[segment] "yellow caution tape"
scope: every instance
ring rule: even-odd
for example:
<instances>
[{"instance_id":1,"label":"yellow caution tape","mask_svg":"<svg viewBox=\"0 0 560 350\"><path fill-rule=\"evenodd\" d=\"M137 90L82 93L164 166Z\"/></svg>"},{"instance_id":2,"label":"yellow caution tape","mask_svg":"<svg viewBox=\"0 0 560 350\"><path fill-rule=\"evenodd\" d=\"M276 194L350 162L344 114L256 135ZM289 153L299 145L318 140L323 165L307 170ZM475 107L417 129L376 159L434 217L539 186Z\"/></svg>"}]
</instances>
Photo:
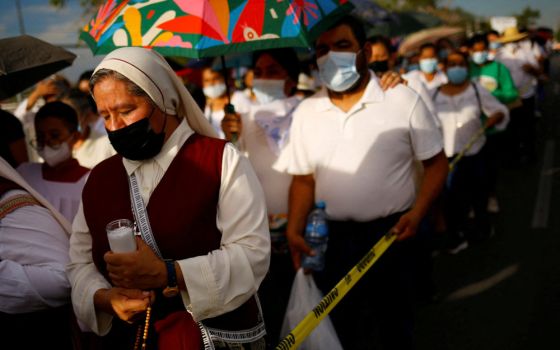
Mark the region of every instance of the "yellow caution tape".
<instances>
[{"instance_id":1,"label":"yellow caution tape","mask_svg":"<svg viewBox=\"0 0 560 350\"><path fill-rule=\"evenodd\" d=\"M465 147L461 150L449 165L449 170L452 171L460 160L464 157L466 153L474 144L479 138L485 134L487 127L483 126L477 132L469 141Z\"/></svg>"},{"instance_id":2,"label":"yellow caution tape","mask_svg":"<svg viewBox=\"0 0 560 350\"><path fill-rule=\"evenodd\" d=\"M378 241L371 250L369 250L363 258L356 264L319 303L275 348L277 350L283 350L296 349L321 321L324 317L328 315L339 302L362 277L390 246L396 240L396 235L392 234L387 234Z\"/></svg>"}]
</instances>

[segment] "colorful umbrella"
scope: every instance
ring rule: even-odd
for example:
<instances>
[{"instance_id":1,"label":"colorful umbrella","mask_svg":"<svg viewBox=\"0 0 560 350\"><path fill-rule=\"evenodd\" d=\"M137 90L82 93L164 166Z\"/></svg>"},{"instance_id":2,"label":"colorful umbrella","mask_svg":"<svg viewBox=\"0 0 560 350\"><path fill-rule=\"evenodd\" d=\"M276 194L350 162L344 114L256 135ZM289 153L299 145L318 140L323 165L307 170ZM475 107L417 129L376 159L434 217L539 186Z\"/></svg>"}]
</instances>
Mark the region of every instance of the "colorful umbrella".
<instances>
[{"instance_id":1,"label":"colorful umbrella","mask_svg":"<svg viewBox=\"0 0 560 350\"><path fill-rule=\"evenodd\" d=\"M352 4L347 0L135 0L109 0L99 8L96 16L84 26L81 36L95 54L106 54L119 47L132 46L150 47L166 56L183 56L195 58L208 57L280 47L309 47L317 36L340 17L352 10Z\"/></svg>"}]
</instances>

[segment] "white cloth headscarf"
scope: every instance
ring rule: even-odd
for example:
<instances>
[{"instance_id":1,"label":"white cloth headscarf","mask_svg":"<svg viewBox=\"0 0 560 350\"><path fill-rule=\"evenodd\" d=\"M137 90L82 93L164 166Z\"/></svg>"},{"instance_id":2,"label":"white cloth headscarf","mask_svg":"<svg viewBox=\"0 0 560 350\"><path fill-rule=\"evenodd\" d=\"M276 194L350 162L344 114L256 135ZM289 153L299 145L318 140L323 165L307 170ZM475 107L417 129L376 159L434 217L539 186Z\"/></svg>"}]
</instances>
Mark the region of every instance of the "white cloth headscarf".
<instances>
[{"instance_id":1,"label":"white cloth headscarf","mask_svg":"<svg viewBox=\"0 0 560 350\"><path fill-rule=\"evenodd\" d=\"M35 198L41 205L50 210L53 216L60 224L67 234L70 235L72 231L71 230L71 223L57 210L41 195L29 185L17 171L6 161L0 156L0 176L1 176L19 185ZM29 218L32 220L34 218Z\"/></svg>"},{"instance_id":2,"label":"white cloth headscarf","mask_svg":"<svg viewBox=\"0 0 560 350\"><path fill-rule=\"evenodd\" d=\"M196 132L206 136L217 137L216 133L192 97L179 78L160 54L151 50L139 47L128 47L115 50L105 57L101 63L96 67L94 73L101 69L109 69L122 74L145 91L161 110L170 115L177 115L181 118L186 117L189 126Z\"/></svg>"}]
</instances>

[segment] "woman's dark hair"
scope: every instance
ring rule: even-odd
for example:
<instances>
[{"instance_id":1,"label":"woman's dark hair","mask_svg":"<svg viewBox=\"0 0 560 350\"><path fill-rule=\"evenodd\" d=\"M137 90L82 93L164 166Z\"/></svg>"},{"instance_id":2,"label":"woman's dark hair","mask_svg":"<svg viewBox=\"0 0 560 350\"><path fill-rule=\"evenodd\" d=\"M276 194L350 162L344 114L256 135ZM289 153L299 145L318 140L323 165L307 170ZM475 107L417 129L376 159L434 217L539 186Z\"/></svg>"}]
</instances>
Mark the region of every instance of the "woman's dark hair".
<instances>
[{"instance_id":1,"label":"woman's dark hair","mask_svg":"<svg viewBox=\"0 0 560 350\"><path fill-rule=\"evenodd\" d=\"M91 95L85 93L77 88L71 88L66 94L62 96L62 100L68 100L70 105L75 109L79 116L83 116L90 112L97 113L97 109L94 101Z\"/></svg>"},{"instance_id":2,"label":"woman's dark hair","mask_svg":"<svg viewBox=\"0 0 560 350\"><path fill-rule=\"evenodd\" d=\"M484 43L485 47L488 48L489 44L487 37L485 34L480 34L480 33L472 36L468 41L468 47L471 48L477 43Z\"/></svg>"},{"instance_id":3,"label":"woman's dark hair","mask_svg":"<svg viewBox=\"0 0 560 350\"><path fill-rule=\"evenodd\" d=\"M389 54L393 53L393 49L391 44L389 38L379 35L375 35L366 40L372 45L377 45L379 44L384 46L387 51L388 55Z\"/></svg>"},{"instance_id":4,"label":"woman's dark hair","mask_svg":"<svg viewBox=\"0 0 560 350\"><path fill-rule=\"evenodd\" d=\"M55 101L46 104L39 109L35 116L35 125L41 121L45 120L47 118L51 117L60 119L68 128L72 132L78 131L78 119L77 114L73 107L65 103L59 101Z\"/></svg>"},{"instance_id":5,"label":"woman's dark hair","mask_svg":"<svg viewBox=\"0 0 560 350\"><path fill-rule=\"evenodd\" d=\"M88 71L84 71L79 77L78 82L82 81L83 80L88 80L88 82L91 78L91 75L92 77L94 71L92 70L86 70Z\"/></svg>"},{"instance_id":6,"label":"woman's dark hair","mask_svg":"<svg viewBox=\"0 0 560 350\"><path fill-rule=\"evenodd\" d=\"M447 56L443 61L444 65L446 65L447 67L449 57L450 57L453 55L458 55L462 56L464 60L468 67L468 58L467 54L456 49L454 49L450 51Z\"/></svg>"},{"instance_id":7,"label":"woman's dark hair","mask_svg":"<svg viewBox=\"0 0 560 350\"><path fill-rule=\"evenodd\" d=\"M266 54L273 58L274 60L288 72L288 76L295 82L297 83L300 71L300 67L299 60L295 51L291 48L276 48L278 49L273 49L257 51L253 54L253 66L262 55Z\"/></svg>"},{"instance_id":8,"label":"woman's dark hair","mask_svg":"<svg viewBox=\"0 0 560 350\"><path fill-rule=\"evenodd\" d=\"M419 55L420 54L426 49L430 49L429 48L433 49L436 54L437 54L437 49L435 44L430 42L429 43L425 43L421 45L418 51Z\"/></svg>"}]
</instances>

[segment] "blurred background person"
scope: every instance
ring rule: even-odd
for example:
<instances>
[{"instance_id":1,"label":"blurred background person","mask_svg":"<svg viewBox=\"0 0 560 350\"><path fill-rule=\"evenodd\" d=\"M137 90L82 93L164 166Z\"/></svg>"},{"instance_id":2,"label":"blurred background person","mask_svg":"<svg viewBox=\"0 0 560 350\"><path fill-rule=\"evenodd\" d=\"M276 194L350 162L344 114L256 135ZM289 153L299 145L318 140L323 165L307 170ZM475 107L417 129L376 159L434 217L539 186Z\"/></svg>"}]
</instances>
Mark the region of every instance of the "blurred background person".
<instances>
[{"instance_id":1,"label":"blurred background person","mask_svg":"<svg viewBox=\"0 0 560 350\"><path fill-rule=\"evenodd\" d=\"M499 49L502 45L500 41L499 42L500 34L495 30L491 30L487 32L486 37L488 41L488 46L489 50L488 59L491 60L495 60L496 55Z\"/></svg>"},{"instance_id":2,"label":"blurred background person","mask_svg":"<svg viewBox=\"0 0 560 350\"><path fill-rule=\"evenodd\" d=\"M243 77L244 90L243 91L248 98L253 102L257 101L256 100L256 97L252 89L253 87L254 74L254 70L252 68L248 68Z\"/></svg>"},{"instance_id":3,"label":"blurred background person","mask_svg":"<svg viewBox=\"0 0 560 350\"><path fill-rule=\"evenodd\" d=\"M520 42L527 38L527 33L520 33L516 27L505 29L503 36L498 40L504 45L499 50L496 59L507 67L510 72L521 99L520 104L511 110L511 122L508 132L509 153L511 156L510 162L513 164L522 164L536 160L535 147L535 105L536 79L541 73L538 61L534 54L528 50L523 48Z\"/></svg>"},{"instance_id":4,"label":"blurred background person","mask_svg":"<svg viewBox=\"0 0 560 350\"><path fill-rule=\"evenodd\" d=\"M227 82L221 71L214 70L210 65L202 69L202 85L204 94L206 98L206 103L203 110L205 116L212 125L220 138L226 138L221 125L225 115L224 109L229 102L235 107L235 112L241 115L247 113L251 104L250 100L243 92L234 90L233 86L229 87L230 96L227 95L228 91L226 84Z\"/></svg>"},{"instance_id":5,"label":"blurred background person","mask_svg":"<svg viewBox=\"0 0 560 350\"><path fill-rule=\"evenodd\" d=\"M437 51L437 56L441 63L442 62L444 61L451 52L455 51L455 47L451 41L451 40L445 37L439 39L435 42L435 46Z\"/></svg>"},{"instance_id":6,"label":"blurred background person","mask_svg":"<svg viewBox=\"0 0 560 350\"><path fill-rule=\"evenodd\" d=\"M93 73L93 70L89 70L85 71L80 75L76 84L76 88L85 93L89 95L90 91L89 90L89 81Z\"/></svg>"},{"instance_id":7,"label":"blurred background person","mask_svg":"<svg viewBox=\"0 0 560 350\"><path fill-rule=\"evenodd\" d=\"M442 126L445 153L451 163L465 148L482 127L495 127L503 130L509 121L507 108L480 85L469 80L468 63L466 56L457 50L450 53L444 61L444 66L449 82L438 88L434 96L434 102L438 117ZM467 237L470 241L489 237L491 232L490 220L487 211L488 194L487 177L485 170L486 161L484 157L484 147L486 139L483 134L472 145L450 173L448 177L445 201L446 221L449 239L448 251L454 255L469 246ZM475 213L475 229L467 233L468 213L472 206ZM482 112L488 117L484 123L480 120Z\"/></svg>"},{"instance_id":8,"label":"blurred background person","mask_svg":"<svg viewBox=\"0 0 560 350\"><path fill-rule=\"evenodd\" d=\"M421 46L419 50L419 64L420 70L411 71L403 75L403 78L410 82L414 80L418 81L424 85L427 90L429 95L432 96L437 88L447 82L447 78L443 72L438 69L438 60L437 49L435 45L431 43L426 43Z\"/></svg>"},{"instance_id":9,"label":"blurred background person","mask_svg":"<svg viewBox=\"0 0 560 350\"><path fill-rule=\"evenodd\" d=\"M89 94L85 94L81 90L74 88L62 97L62 101L74 108L78 117L78 126L79 136L73 146L72 151L73 157L83 166L90 169L102 161L108 158L116 153L110 142L104 127L102 133L96 126L99 121L103 121L96 112L95 103Z\"/></svg>"},{"instance_id":10,"label":"blurred background person","mask_svg":"<svg viewBox=\"0 0 560 350\"><path fill-rule=\"evenodd\" d=\"M22 123L26 137L27 146L36 136L34 126L34 117L39 108L46 103L59 100L62 95L70 88L70 83L61 75L52 75L52 76L38 83L30 95L20 103L14 112L14 114ZM38 161L40 158L36 152L32 147L28 147L28 156L31 161Z\"/></svg>"},{"instance_id":11,"label":"blurred background person","mask_svg":"<svg viewBox=\"0 0 560 350\"><path fill-rule=\"evenodd\" d=\"M68 221L72 222L77 212L81 197L82 190L90 170L80 165L76 159L72 157L72 148L79 138L77 114L71 106L59 101L55 101L46 104L40 108L35 117L35 127L37 131L37 138L34 144L37 151L45 161L44 163L23 163L16 169L28 183L54 206Z\"/></svg>"},{"instance_id":12,"label":"blurred background person","mask_svg":"<svg viewBox=\"0 0 560 350\"><path fill-rule=\"evenodd\" d=\"M368 66L379 78L385 73L394 71L395 63L394 57L389 40L382 36L373 36L368 39L368 41L371 45L371 55ZM432 102L432 98L425 86L420 79L412 79L406 82L407 86L409 87L419 94L429 110L434 117L434 120L439 127L439 123L435 117L435 110Z\"/></svg>"},{"instance_id":13,"label":"blurred background person","mask_svg":"<svg viewBox=\"0 0 560 350\"><path fill-rule=\"evenodd\" d=\"M270 268L259 290L267 332L267 343L270 348L277 346L295 272L292 266L285 233L287 222L289 188L292 176L272 168L288 140L293 112L302 99L295 95L300 70L298 58L294 50L290 48L283 48L255 52L253 56L254 67L253 92L258 103L251 106L248 113L243 115L242 121L243 126L239 141L240 148L248 157L263 188L267 207L272 248ZM230 123L223 123L224 133L230 138Z\"/></svg>"},{"instance_id":14,"label":"blurred background person","mask_svg":"<svg viewBox=\"0 0 560 350\"><path fill-rule=\"evenodd\" d=\"M0 109L0 157L4 158L11 166L15 168L20 164L28 161L28 155L26 142L22 124L14 115L4 110Z\"/></svg>"},{"instance_id":15,"label":"blurred background person","mask_svg":"<svg viewBox=\"0 0 560 350\"><path fill-rule=\"evenodd\" d=\"M470 62L469 69L469 73L471 80L475 81L488 91L502 103L507 106L515 102L518 98L518 93L510 74L509 69L500 62L489 59L489 46L487 35L483 34L476 34L470 38L469 43ZM503 147L503 135L494 129L487 133L486 151L487 161L487 174L490 197L489 195L487 210L492 213L499 213L499 206L496 194L496 188L500 157L500 152L506 151Z\"/></svg>"},{"instance_id":16,"label":"blurred background person","mask_svg":"<svg viewBox=\"0 0 560 350\"><path fill-rule=\"evenodd\" d=\"M43 198L26 183L23 179L4 159L0 158L0 327L2 331L2 348L11 349L37 349L47 345L53 348L64 350L76 349L72 346L73 335L77 328L70 303L70 285L64 269L69 261L69 247L70 223L63 217Z\"/></svg>"}]
</instances>

